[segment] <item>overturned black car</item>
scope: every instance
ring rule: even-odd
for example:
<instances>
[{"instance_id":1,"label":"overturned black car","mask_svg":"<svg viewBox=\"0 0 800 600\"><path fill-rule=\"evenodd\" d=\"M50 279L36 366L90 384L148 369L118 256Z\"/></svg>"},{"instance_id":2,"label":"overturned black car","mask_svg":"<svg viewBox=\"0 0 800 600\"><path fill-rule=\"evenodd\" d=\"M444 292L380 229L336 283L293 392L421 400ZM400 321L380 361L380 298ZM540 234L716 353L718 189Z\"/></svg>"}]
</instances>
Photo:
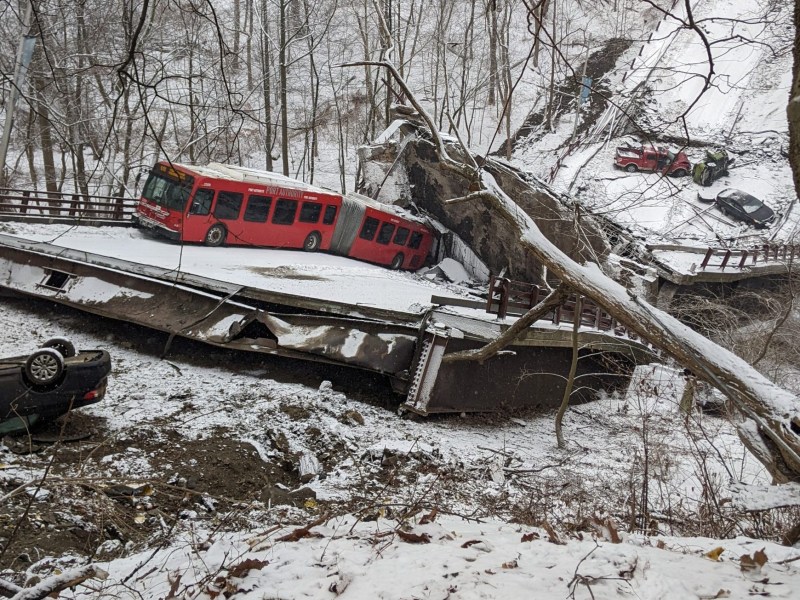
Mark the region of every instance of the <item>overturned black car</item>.
<instances>
[{"instance_id":1,"label":"overturned black car","mask_svg":"<svg viewBox=\"0 0 800 600\"><path fill-rule=\"evenodd\" d=\"M112 361L107 351L101 350L76 351L73 343L61 338L55 338L46 342L43 346L29 355L6 358L0 358L0 435L25 431L36 424L52 420L73 409L98 402L104 397Z\"/></svg>"}]
</instances>

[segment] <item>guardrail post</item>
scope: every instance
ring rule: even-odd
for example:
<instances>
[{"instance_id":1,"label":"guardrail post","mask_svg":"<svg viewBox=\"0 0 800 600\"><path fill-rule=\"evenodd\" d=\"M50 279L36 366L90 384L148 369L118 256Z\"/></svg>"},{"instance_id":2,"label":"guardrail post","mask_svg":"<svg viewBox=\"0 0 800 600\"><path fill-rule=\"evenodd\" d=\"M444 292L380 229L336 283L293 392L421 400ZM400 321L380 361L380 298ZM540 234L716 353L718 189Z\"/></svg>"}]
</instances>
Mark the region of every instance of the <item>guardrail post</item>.
<instances>
[{"instance_id":1,"label":"guardrail post","mask_svg":"<svg viewBox=\"0 0 800 600\"><path fill-rule=\"evenodd\" d=\"M731 254L731 250L730 249L726 250L726 251L721 264L720 267L721 270L724 270L730 258Z\"/></svg>"},{"instance_id":2,"label":"guardrail post","mask_svg":"<svg viewBox=\"0 0 800 600\"><path fill-rule=\"evenodd\" d=\"M738 265L738 268L742 269L745 265L746 260L748 256L748 252L747 250L743 250L741 259Z\"/></svg>"},{"instance_id":3,"label":"guardrail post","mask_svg":"<svg viewBox=\"0 0 800 600\"><path fill-rule=\"evenodd\" d=\"M709 247L701 264L700 268L703 270L707 267L708 263L714 253L714 249L710 247Z\"/></svg>"},{"instance_id":4,"label":"guardrail post","mask_svg":"<svg viewBox=\"0 0 800 600\"><path fill-rule=\"evenodd\" d=\"M529 299L528 308L532 308L534 306L538 303L539 291L539 285L533 285L532 289L529 295Z\"/></svg>"},{"instance_id":5,"label":"guardrail post","mask_svg":"<svg viewBox=\"0 0 800 600\"><path fill-rule=\"evenodd\" d=\"M115 200L114 220L122 220L123 216L123 198L118 196Z\"/></svg>"},{"instance_id":6,"label":"guardrail post","mask_svg":"<svg viewBox=\"0 0 800 600\"><path fill-rule=\"evenodd\" d=\"M491 275L489 281L487 299L486 310L487 314L492 312L492 306L494 299L495 284L496 280L495 276Z\"/></svg>"},{"instance_id":7,"label":"guardrail post","mask_svg":"<svg viewBox=\"0 0 800 600\"><path fill-rule=\"evenodd\" d=\"M501 292L498 311L498 317L503 320L506 317L510 294L510 282L507 278L503 278L500 280Z\"/></svg>"},{"instance_id":8,"label":"guardrail post","mask_svg":"<svg viewBox=\"0 0 800 600\"><path fill-rule=\"evenodd\" d=\"M20 214L27 214L28 207L30 199L30 191L25 191L21 194L23 195L23 199L21 202L20 210Z\"/></svg>"},{"instance_id":9,"label":"guardrail post","mask_svg":"<svg viewBox=\"0 0 800 600\"><path fill-rule=\"evenodd\" d=\"M79 198L81 198L76 194L72 194L72 203L68 213L70 217L74 217L78 211L80 207L80 202Z\"/></svg>"},{"instance_id":10,"label":"guardrail post","mask_svg":"<svg viewBox=\"0 0 800 600\"><path fill-rule=\"evenodd\" d=\"M757 248L752 251L753 261L752 265L753 264L754 266L757 262L757 258L759 253L759 251Z\"/></svg>"}]
</instances>

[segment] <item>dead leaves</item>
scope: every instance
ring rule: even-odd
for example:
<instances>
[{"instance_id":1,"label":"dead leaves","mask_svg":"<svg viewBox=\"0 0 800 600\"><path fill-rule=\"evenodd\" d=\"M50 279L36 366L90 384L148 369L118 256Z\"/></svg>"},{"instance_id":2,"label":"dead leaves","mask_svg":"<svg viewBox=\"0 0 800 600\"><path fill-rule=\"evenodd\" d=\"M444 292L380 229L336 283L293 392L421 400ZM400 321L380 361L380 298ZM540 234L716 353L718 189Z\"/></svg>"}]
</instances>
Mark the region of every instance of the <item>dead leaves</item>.
<instances>
[{"instance_id":1,"label":"dead leaves","mask_svg":"<svg viewBox=\"0 0 800 600\"><path fill-rule=\"evenodd\" d=\"M430 543L431 539L430 535L426 533L416 534L411 532L407 532L400 529L398 529L397 534L400 538L402 540L408 543L419 544L425 544Z\"/></svg>"},{"instance_id":2,"label":"dead leaves","mask_svg":"<svg viewBox=\"0 0 800 600\"><path fill-rule=\"evenodd\" d=\"M319 525L328 520L328 515L326 514L306 526L298 528L288 534L278 538L277 541L282 542L295 542L308 537L313 537L317 538L324 537L320 534L315 532L311 532L312 528Z\"/></svg>"},{"instance_id":3,"label":"dead leaves","mask_svg":"<svg viewBox=\"0 0 800 600\"><path fill-rule=\"evenodd\" d=\"M593 526L601 537L615 544L619 544L622 541L615 526L610 517L603 519L596 515L591 521Z\"/></svg>"},{"instance_id":4,"label":"dead leaves","mask_svg":"<svg viewBox=\"0 0 800 600\"><path fill-rule=\"evenodd\" d=\"M420 525L423 525L431 523L435 520L438 514L438 510L435 506L430 512L422 517L419 522Z\"/></svg>"},{"instance_id":5,"label":"dead leaves","mask_svg":"<svg viewBox=\"0 0 800 600\"><path fill-rule=\"evenodd\" d=\"M709 559L715 561L719 561L722 554L725 550L723 547L717 547L706 553L705 552L704 556Z\"/></svg>"},{"instance_id":6,"label":"dead leaves","mask_svg":"<svg viewBox=\"0 0 800 600\"><path fill-rule=\"evenodd\" d=\"M501 567L504 569L514 569L518 568L518 564L517 560L514 560L502 563Z\"/></svg>"},{"instance_id":7,"label":"dead leaves","mask_svg":"<svg viewBox=\"0 0 800 600\"><path fill-rule=\"evenodd\" d=\"M245 559L245 560L235 565L228 569L228 573L230 577L239 578L243 577L251 570L260 570L269 564L269 561L265 561L254 559Z\"/></svg>"},{"instance_id":8,"label":"dead leaves","mask_svg":"<svg viewBox=\"0 0 800 600\"><path fill-rule=\"evenodd\" d=\"M744 572L760 571L764 564L768 563L768 558L763 548L755 552L752 556L745 554L740 557L740 569Z\"/></svg>"},{"instance_id":9,"label":"dead leaves","mask_svg":"<svg viewBox=\"0 0 800 600\"><path fill-rule=\"evenodd\" d=\"M535 532L530 532L532 533L523 534L522 539L521 537L521 542L525 543L526 542L530 542L541 538L539 534Z\"/></svg>"}]
</instances>

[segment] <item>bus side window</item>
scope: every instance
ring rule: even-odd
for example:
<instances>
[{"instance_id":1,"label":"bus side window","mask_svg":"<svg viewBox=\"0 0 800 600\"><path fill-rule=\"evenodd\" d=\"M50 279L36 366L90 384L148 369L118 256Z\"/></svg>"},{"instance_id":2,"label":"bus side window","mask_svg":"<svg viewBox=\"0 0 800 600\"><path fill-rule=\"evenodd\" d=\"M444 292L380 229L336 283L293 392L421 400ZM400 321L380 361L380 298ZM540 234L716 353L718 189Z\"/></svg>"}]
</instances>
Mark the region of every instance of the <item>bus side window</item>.
<instances>
[{"instance_id":1,"label":"bus side window","mask_svg":"<svg viewBox=\"0 0 800 600\"><path fill-rule=\"evenodd\" d=\"M199 189L195 194L193 201L190 208L189 214L200 215L209 215L214 195L214 191L210 189Z\"/></svg>"},{"instance_id":2,"label":"bus side window","mask_svg":"<svg viewBox=\"0 0 800 600\"><path fill-rule=\"evenodd\" d=\"M404 227L398 227L397 233L395 234L393 242L396 245L405 246L406 242L408 241L410 230Z\"/></svg>"},{"instance_id":3,"label":"bus side window","mask_svg":"<svg viewBox=\"0 0 800 600\"><path fill-rule=\"evenodd\" d=\"M217 201L214 210L214 215L217 219L224 220L235 220L239 218L241 207L243 200L243 194L234 192L220 191L217 197Z\"/></svg>"},{"instance_id":4,"label":"bus side window","mask_svg":"<svg viewBox=\"0 0 800 600\"><path fill-rule=\"evenodd\" d=\"M395 229L395 225L388 223L383 223L380 228L377 239L377 243L385 245L389 244Z\"/></svg>"},{"instance_id":5,"label":"bus side window","mask_svg":"<svg viewBox=\"0 0 800 600\"><path fill-rule=\"evenodd\" d=\"M272 198L270 197L255 195L249 195L244 215L244 221L263 223L267 221L268 216L271 205Z\"/></svg>"},{"instance_id":6,"label":"bus side window","mask_svg":"<svg viewBox=\"0 0 800 600\"><path fill-rule=\"evenodd\" d=\"M376 219L371 217L367 217L365 221L359 236L362 239L369 240L373 240L378 227L379 221Z\"/></svg>"},{"instance_id":7,"label":"bus side window","mask_svg":"<svg viewBox=\"0 0 800 600\"><path fill-rule=\"evenodd\" d=\"M337 211L337 207L334 205L327 205L324 213L323 220L323 224L330 225L334 223L336 217Z\"/></svg>"},{"instance_id":8,"label":"bus side window","mask_svg":"<svg viewBox=\"0 0 800 600\"><path fill-rule=\"evenodd\" d=\"M276 201L276 204L272 219L272 224L286 225L290 225L294 223L298 203L298 201L281 198Z\"/></svg>"},{"instance_id":9,"label":"bus side window","mask_svg":"<svg viewBox=\"0 0 800 600\"><path fill-rule=\"evenodd\" d=\"M413 232L408 246L412 249L417 249L420 247L423 237L422 233L417 232Z\"/></svg>"},{"instance_id":10,"label":"bus side window","mask_svg":"<svg viewBox=\"0 0 800 600\"><path fill-rule=\"evenodd\" d=\"M321 214L322 204L311 202L303 202L298 221L305 223L317 223Z\"/></svg>"}]
</instances>

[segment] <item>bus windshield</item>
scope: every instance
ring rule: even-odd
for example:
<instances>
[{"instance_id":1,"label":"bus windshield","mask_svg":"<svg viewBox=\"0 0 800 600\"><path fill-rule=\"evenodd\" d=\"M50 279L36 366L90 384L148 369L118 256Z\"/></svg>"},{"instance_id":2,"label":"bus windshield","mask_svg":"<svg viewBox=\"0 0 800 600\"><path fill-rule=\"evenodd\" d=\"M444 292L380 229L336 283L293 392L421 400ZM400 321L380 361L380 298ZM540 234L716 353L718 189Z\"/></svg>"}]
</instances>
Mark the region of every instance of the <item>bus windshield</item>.
<instances>
[{"instance_id":1,"label":"bus windshield","mask_svg":"<svg viewBox=\"0 0 800 600\"><path fill-rule=\"evenodd\" d=\"M143 198L165 208L181 211L185 209L194 181L193 177L179 172L164 165L157 165L151 172L145 184L142 194Z\"/></svg>"}]
</instances>

